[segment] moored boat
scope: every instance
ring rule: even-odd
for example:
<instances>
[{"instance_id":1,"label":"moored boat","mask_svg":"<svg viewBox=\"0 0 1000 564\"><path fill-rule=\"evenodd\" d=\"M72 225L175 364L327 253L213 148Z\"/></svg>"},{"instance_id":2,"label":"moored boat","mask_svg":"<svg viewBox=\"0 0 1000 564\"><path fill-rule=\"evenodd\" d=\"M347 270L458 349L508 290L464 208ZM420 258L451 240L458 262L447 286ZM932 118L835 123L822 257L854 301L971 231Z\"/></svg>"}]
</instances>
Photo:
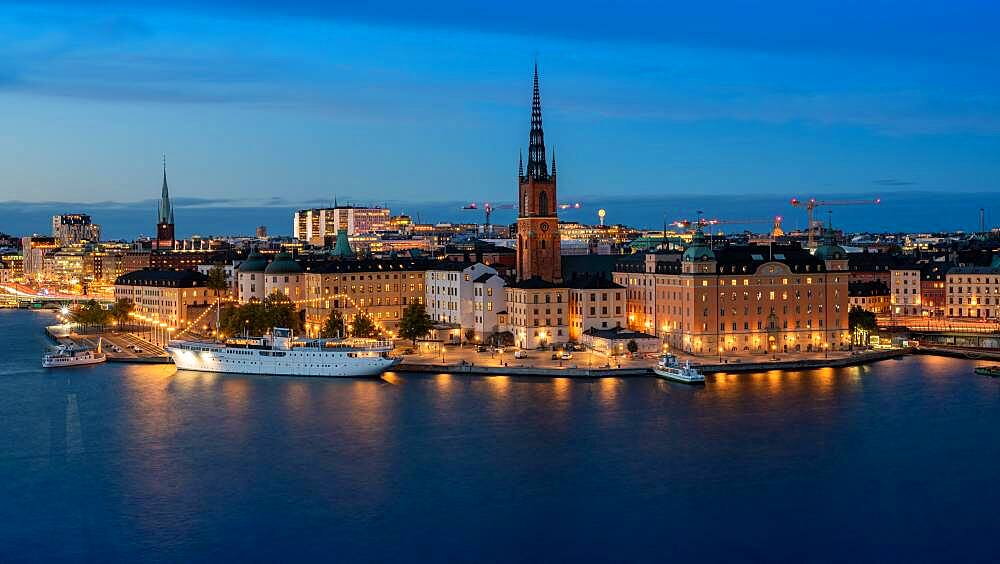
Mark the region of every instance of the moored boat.
<instances>
[{"instance_id":1,"label":"moored boat","mask_svg":"<svg viewBox=\"0 0 1000 564\"><path fill-rule=\"evenodd\" d=\"M676 356L668 353L661 356L659 360L653 369L655 374L663 378L690 384L703 384L705 380L703 375L696 369L691 367L687 360L682 366Z\"/></svg>"},{"instance_id":2,"label":"moored boat","mask_svg":"<svg viewBox=\"0 0 1000 564\"><path fill-rule=\"evenodd\" d=\"M96 364L105 362L107 358L105 354L102 350L102 341L99 337L97 347L94 349L72 346L60 345L53 351L45 354L42 359L42 368L53 368L79 366Z\"/></svg>"},{"instance_id":3,"label":"moored boat","mask_svg":"<svg viewBox=\"0 0 1000 564\"><path fill-rule=\"evenodd\" d=\"M995 365L991 366L979 366L974 369L975 373L988 376L995 377L1000 377L1000 365Z\"/></svg>"},{"instance_id":4,"label":"moored boat","mask_svg":"<svg viewBox=\"0 0 1000 564\"><path fill-rule=\"evenodd\" d=\"M272 375L335 377L357 377L376 376L400 362L399 358L389 356L393 346L391 341L368 339L306 339L293 337L291 329L275 328L270 335L258 337L241 337L231 338L222 343L191 340L172 340L166 349L178 368L196 371Z\"/></svg>"}]
</instances>

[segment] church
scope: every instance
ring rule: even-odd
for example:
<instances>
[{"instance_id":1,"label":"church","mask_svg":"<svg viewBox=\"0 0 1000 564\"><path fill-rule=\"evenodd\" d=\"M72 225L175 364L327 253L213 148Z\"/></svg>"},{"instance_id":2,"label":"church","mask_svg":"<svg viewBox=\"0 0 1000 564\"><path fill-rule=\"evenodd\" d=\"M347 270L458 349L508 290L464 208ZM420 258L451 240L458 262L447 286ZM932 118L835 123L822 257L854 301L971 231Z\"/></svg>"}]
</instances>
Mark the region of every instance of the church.
<instances>
[{"instance_id":1,"label":"church","mask_svg":"<svg viewBox=\"0 0 1000 564\"><path fill-rule=\"evenodd\" d=\"M506 312L499 316L502 326L513 335L516 347L532 349L579 340L587 329L613 329L625 326L625 288L607 279L577 278L564 282L561 269L561 240L558 216L556 154L552 151L551 168L547 162L541 108L538 68L536 63L534 73L527 167L520 158L518 169L518 197L516 281L506 288Z\"/></svg>"}]
</instances>

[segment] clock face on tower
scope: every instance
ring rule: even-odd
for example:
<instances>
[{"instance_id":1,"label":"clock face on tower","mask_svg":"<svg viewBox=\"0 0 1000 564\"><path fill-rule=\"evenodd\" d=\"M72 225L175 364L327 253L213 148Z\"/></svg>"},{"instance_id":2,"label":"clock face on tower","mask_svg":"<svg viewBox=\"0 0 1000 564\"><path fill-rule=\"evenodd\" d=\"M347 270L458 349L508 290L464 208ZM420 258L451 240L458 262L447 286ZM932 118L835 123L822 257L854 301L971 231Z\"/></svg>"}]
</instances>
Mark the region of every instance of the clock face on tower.
<instances>
[{"instance_id":1,"label":"clock face on tower","mask_svg":"<svg viewBox=\"0 0 1000 564\"><path fill-rule=\"evenodd\" d=\"M549 228L549 226L547 223L543 223L540 225L540 229L544 232L547 232Z\"/></svg>"}]
</instances>

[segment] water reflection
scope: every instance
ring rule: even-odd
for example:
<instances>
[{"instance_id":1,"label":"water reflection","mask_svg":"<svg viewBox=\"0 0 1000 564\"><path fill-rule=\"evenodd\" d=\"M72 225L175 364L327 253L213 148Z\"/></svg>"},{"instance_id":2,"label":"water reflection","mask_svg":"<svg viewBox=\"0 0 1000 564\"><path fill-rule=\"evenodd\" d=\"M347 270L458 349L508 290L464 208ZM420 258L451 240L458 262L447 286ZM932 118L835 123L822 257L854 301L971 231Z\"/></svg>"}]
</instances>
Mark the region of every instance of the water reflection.
<instances>
[{"instance_id":1,"label":"water reflection","mask_svg":"<svg viewBox=\"0 0 1000 564\"><path fill-rule=\"evenodd\" d=\"M915 542L936 542L939 523L926 515L945 515L951 530L962 531L962 547L989 537L992 512L1000 497L993 485L1000 452L988 432L1000 423L1000 381L972 374L973 362L925 356L844 369L711 375L701 388L650 378L584 380L387 373L382 380L341 380L178 373L171 367L106 365L84 372L38 372L36 352L13 351L22 366L0 379L0 471L0 551L30 547L25 560L52 561L69 545L77 560L194 561L220 545L233 560L311 560L440 561L457 554L516 561L530 544L533 559L551 561L602 559L638 561L662 549L662 539L635 535L636 529L682 516L694 529L709 530L724 519L739 523L726 537L695 535L681 543L695 559L726 561L724 551L753 545L783 522L785 541L767 549L774 559L797 560L815 545L872 549L873 538L901 551ZM877 503L872 503L872 468L879 475ZM954 512L954 500L964 500L963 511ZM902 559L919 560L913 550Z\"/></svg>"}]
</instances>

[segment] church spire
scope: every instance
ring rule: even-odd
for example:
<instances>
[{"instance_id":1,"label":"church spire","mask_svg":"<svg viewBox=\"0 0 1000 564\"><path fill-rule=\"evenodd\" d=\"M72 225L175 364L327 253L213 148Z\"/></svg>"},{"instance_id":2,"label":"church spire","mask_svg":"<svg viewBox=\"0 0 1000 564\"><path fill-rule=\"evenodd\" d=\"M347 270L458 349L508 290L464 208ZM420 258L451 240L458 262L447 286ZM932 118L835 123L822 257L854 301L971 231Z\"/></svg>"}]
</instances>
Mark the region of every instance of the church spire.
<instances>
[{"instance_id":1,"label":"church spire","mask_svg":"<svg viewBox=\"0 0 1000 564\"><path fill-rule=\"evenodd\" d=\"M554 147L552 150L552 155L551 159L552 163L551 168L551 174L553 177L557 175L556 166L556 155Z\"/></svg>"},{"instance_id":2,"label":"church spire","mask_svg":"<svg viewBox=\"0 0 1000 564\"><path fill-rule=\"evenodd\" d=\"M523 178L524 174L523 159L523 153L520 149L519 152L519 159L518 174L518 178Z\"/></svg>"},{"instance_id":3,"label":"church spire","mask_svg":"<svg viewBox=\"0 0 1000 564\"><path fill-rule=\"evenodd\" d=\"M161 224L173 223L173 212L169 197L169 192L166 171L166 160L164 154L163 159L163 175L161 193L161 199L159 207L158 222Z\"/></svg>"},{"instance_id":4,"label":"church spire","mask_svg":"<svg viewBox=\"0 0 1000 564\"><path fill-rule=\"evenodd\" d=\"M533 90L529 144L529 153L527 171L527 177L538 179L544 179L549 176L546 160L541 111L538 66L536 61L534 69Z\"/></svg>"}]
</instances>

